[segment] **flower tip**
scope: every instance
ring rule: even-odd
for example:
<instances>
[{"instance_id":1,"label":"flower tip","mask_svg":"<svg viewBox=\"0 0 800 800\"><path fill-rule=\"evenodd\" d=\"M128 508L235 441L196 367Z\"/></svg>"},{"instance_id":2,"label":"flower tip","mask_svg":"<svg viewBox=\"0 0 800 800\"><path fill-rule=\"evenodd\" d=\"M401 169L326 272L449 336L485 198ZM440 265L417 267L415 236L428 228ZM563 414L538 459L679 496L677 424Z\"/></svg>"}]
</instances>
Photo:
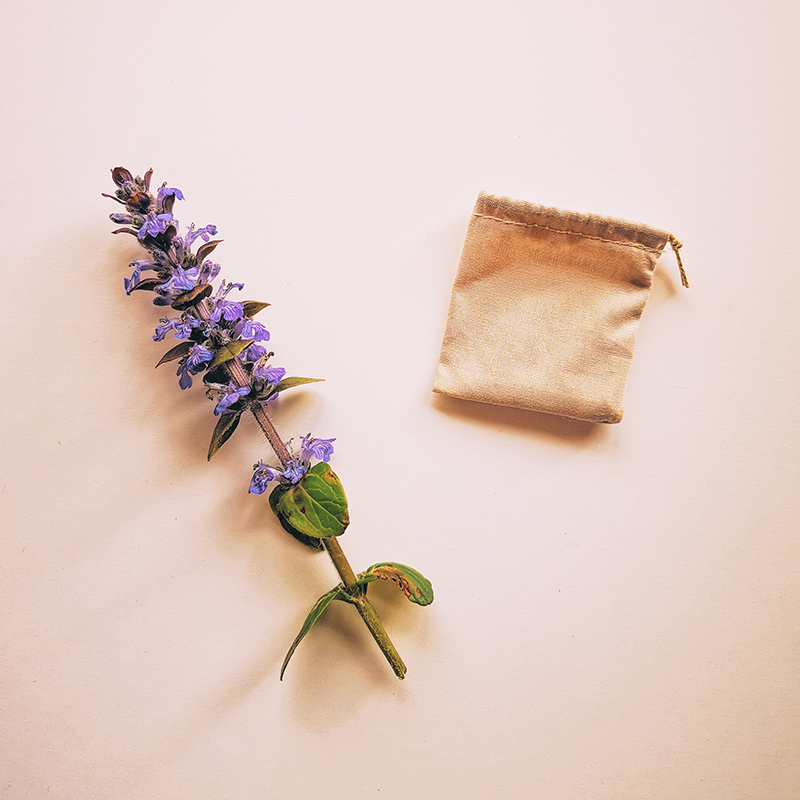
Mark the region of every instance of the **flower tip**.
<instances>
[{"instance_id":1,"label":"flower tip","mask_svg":"<svg viewBox=\"0 0 800 800\"><path fill-rule=\"evenodd\" d=\"M127 182L133 182L133 177L129 170L123 167L116 167L111 169L112 179L116 185L121 187Z\"/></svg>"}]
</instances>

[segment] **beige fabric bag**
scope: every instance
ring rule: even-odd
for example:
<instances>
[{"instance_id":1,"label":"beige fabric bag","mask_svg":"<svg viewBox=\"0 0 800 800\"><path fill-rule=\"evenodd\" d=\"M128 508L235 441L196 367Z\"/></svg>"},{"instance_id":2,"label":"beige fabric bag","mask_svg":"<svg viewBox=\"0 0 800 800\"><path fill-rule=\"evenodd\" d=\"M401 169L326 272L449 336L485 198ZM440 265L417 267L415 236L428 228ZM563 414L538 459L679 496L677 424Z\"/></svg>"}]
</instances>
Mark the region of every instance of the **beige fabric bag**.
<instances>
[{"instance_id":1,"label":"beige fabric bag","mask_svg":"<svg viewBox=\"0 0 800 800\"><path fill-rule=\"evenodd\" d=\"M615 423L622 419L624 390L640 318L651 288L653 268L668 241L677 254L681 245L671 234L631 222L551 208L481 193L470 221L453 292L433 391L470 400L534 410L587 421ZM682 283L688 285L678 256Z\"/></svg>"}]
</instances>

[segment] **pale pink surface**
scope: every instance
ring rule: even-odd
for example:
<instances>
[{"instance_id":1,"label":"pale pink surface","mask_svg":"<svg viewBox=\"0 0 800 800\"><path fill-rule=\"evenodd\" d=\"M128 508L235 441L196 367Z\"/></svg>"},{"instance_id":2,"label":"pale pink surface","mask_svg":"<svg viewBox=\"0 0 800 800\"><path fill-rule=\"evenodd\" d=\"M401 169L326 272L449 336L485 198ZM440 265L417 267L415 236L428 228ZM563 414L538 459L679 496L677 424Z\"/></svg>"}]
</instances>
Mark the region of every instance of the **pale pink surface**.
<instances>
[{"instance_id":1,"label":"pale pink surface","mask_svg":"<svg viewBox=\"0 0 800 800\"><path fill-rule=\"evenodd\" d=\"M430 2L272 4L78 3L9 5L1 32L5 406L0 497L0 798L13 800L350 798L540 798L795 799L800 785L798 669L798 374L796 33L800 15L794 3L565 4ZM158 314L144 296L125 298L121 287L134 243L110 235L109 167L120 164L184 189L181 220L219 225L223 274L273 306L259 316L272 331L276 362L295 374L328 378L284 403L276 422L285 436L337 436L334 464L349 494L353 523L342 543L356 570L389 558L415 565L433 581L437 600L428 610L407 605L382 586L375 600L410 672L397 682L349 607L331 608L278 682L281 659L312 602L338 580L328 563L293 544L246 489L252 464L268 452L250 423L207 465L204 456L214 417L200 390L181 394L170 368L152 369L165 347L149 341ZM672 254L663 256L640 328L621 425L605 427L437 398L430 393L453 277L477 191L653 224L681 237L691 290L680 289Z\"/></svg>"}]
</instances>

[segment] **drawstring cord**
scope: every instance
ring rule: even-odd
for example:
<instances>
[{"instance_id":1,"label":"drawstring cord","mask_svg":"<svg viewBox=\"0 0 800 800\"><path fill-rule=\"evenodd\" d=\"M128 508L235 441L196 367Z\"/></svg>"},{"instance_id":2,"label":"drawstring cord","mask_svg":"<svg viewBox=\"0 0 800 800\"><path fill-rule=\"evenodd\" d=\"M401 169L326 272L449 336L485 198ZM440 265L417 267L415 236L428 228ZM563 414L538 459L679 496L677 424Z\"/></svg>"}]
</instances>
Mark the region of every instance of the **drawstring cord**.
<instances>
[{"instance_id":1,"label":"drawstring cord","mask_svg":"<svg viewBox=\"0 0 800 800\"><path fill-rule=\"evenodd\" d=\"M680 248L684 245L675 236L670 234L669 241L672 249L675 255L680 274L682 286L689 289L689 284L682 262L680 255Z\"/></svg>"}]
</instances>

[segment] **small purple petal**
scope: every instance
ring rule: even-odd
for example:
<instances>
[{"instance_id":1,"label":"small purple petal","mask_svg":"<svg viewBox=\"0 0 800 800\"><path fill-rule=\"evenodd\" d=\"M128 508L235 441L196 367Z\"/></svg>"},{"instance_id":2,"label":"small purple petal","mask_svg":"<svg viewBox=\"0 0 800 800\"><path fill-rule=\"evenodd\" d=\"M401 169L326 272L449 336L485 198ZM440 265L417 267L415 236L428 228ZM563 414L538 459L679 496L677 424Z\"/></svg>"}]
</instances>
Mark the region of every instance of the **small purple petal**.
<instances>
[{"instance_id":1,"label":"small purple petal","mask_svg":"<svg viewBox=\"0 0 800 800\"><path fill-rule=\"evenodd\" d=\"M301 437L301 445L300 458L305 461L309 461L313 457L326 463L329 462L334 449L332 444L336 439L334 438L330 439L314 438L309 435Z\"/></svg>"},{"instance_id":2,"label":"small purple petal","mask_svg":"<svg viewBox=\"0 0 800 800\"><path fill-rule=\"evenodd\" d=\"M260 461L254 467L254 472L249 489L249 493L258 494L263 494L267 488L268 482L280 480L283 475L283 472Z\"/></svg>"},{"instance_id":3,"label":"small purple petal","mask_svg":"<svg viewBox=\"0 0 800 800\"><path fill-rule=\"evenodd\" d=\"M163 341L169 331L175 329L176 324L180 323L180 318L161 318L160 322L163 324L156 326L154 337L153 335L153 340L157 342Z\"/></svg>"},{"instance_id":4,"label":"small purple petal","mask_svg":"<svg viewBox=\"0 0 800 800\"><path fill-rule=\"evenodd\" d=\"M237 402L243 396L249 394L250 390L250 386L236 387L229 383L228 390L219 401L214 410L214 415L219 415L227 412L230 406Z\"/></svg>"},{"instance_id":5,"label":"small purple petal","mask_svg":"<svg viewBox=\"0 0 800 800\"><path fill-rule=\"evenodd\" d=\"M240 359L244 362L256 364L266 353L266 349L260 345L252 344L240 354Z\"/></svg>"},{"instance_id":6,"label":"small purple petal","mask_svg":"<svg viewBox=\"0 0 800 800\"><path fill-rule=\"evenodd\" d=\"M308 468L297 460L291 460L286 466L283 472L283 476L293 484L295 484L300 481Z\"/></svg>"},{"instance_id":7,"label":"small purple petal","mask_svg":"<svg viewBox=\"0 0 800 800\"><path fill-rule=\"evenodd\" d=\"M180 189L169 187L164 186L159 188L157 196L157 201L159 202L166 196L172 195L178 200L183 200L185 199L183 194Z\"/></svg>"},{"instance_id":8,"label":"small purple petal","mask_svg":"<svg viewBox=\"0 0 800 800\"><path fill-rule=\"evenodd\" d=\"M237 327L238 335L243 339L247 339L255 341L269 341L271 335L264 325L248 318L244 318Z\"/></svg>"},{"instance_id":9,"label":"small purple petal","mask_svg":"<svg viewBox=\"0 0 800 800\"><path fill-rule=\"evenodd\" d=\"M256 365L253 369L253 374L257 379L266 381L268 383L273 386L277 386L286 375L286 371L283 367L265 366Z\"/></svg>"}]
</instances>

